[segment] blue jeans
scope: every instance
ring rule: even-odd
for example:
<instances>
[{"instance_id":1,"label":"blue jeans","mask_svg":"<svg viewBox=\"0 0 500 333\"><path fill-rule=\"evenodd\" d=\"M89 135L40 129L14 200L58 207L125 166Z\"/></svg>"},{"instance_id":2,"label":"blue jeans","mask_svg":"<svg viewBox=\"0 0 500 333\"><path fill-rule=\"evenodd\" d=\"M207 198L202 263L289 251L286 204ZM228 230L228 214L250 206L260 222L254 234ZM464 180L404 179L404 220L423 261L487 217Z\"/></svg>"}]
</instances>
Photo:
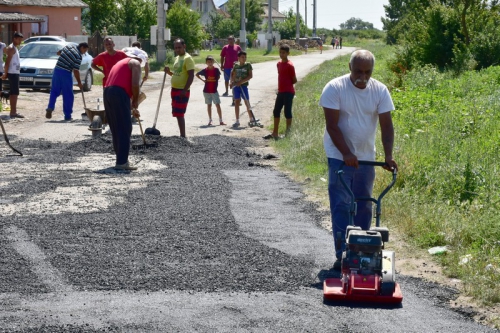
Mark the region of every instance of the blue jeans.
<instances>
[{"instance_id":1,"label":"blue jeans","mask_svg":"<svg viewBox=\"0 0 500 333\"><path fill-rule=\"evenodd\" d=\"M57 97L62 93L63 99L63 111L65 119L70 119L72 115L73 110L74 98L73 87L72 72L67 71L59 68L55 68L53 73L52 82L48 106L48 108L54 110Z\"/></svg>"},{"instance_id":2,"label":"blue jeans","mask_svg":"<svg viewBox=\"0 0 500 333\"><path fill-rule=\"evenodd\" d=\"M339 260L345 247L345 235L346 229L349 224L349 210L351 201L351 197L341 182L337 173L343 161L336 159L328 158L329 172L329 181L328 188L331 214L333 237L335 242L337 233L340 232L342 241L342 248L336 248L336 256ZM374 166L360 165L358 169L351 167L343 166L343 177L346 183L354 194L356 198L361 197L371 197L372 193L375 176L375 171ZM353 221L355 226L360 226L364 231L370 228L372 216L372 203L369 201L359 201L357 204L357 212Z\"/></svg>"}]
</instances>

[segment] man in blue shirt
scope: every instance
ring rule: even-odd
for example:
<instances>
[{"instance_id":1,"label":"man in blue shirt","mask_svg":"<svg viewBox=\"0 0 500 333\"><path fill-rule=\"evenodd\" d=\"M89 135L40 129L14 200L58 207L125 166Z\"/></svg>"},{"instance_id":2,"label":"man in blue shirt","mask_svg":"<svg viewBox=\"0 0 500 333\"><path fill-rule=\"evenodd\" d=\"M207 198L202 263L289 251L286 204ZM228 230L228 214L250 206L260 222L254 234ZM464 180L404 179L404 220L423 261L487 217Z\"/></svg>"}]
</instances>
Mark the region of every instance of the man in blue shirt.
<instances>
[{"instance_id":1,"label":"man in blue shirt","mask_svg":"<svg viewBox=\"0 0 500 333\"><path fill-rule=\"evenodd\" d=\"M46 111L46 118L50 119L54 110L57 97L62 94L63 98L63 106L64 120L68 121L72 120L72 116L74 100L72 74L74 74L80 89L83 90L83 86L81 82L79 71L82 59L82 54L86 53L89 47L87 43L80 43L78 46L68 45L58 52L59 58L56 64L53 74L49 102Z\"/></svg>"}]
</instances>

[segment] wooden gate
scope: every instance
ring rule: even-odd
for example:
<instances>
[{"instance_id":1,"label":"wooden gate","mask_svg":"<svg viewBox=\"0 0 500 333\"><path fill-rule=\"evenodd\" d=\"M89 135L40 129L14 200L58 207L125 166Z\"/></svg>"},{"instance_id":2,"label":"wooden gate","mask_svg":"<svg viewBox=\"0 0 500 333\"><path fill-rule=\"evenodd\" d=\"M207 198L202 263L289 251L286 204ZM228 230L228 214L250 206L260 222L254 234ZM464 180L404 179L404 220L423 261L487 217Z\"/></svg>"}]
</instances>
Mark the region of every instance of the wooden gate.
<instances>
[{"instance_id":1,"label":"wooden gate","mask_svg":"<svg viewBox=\"0 0 500 333\"><path fill-rule=\"evenodd\" d=\"M91 56L95 57L100 53L104 51L104 37L98 32L100 31L96 31L92 36L92 37L88 39L89 48L88 52Z\"/></svg>"}]
</instances>

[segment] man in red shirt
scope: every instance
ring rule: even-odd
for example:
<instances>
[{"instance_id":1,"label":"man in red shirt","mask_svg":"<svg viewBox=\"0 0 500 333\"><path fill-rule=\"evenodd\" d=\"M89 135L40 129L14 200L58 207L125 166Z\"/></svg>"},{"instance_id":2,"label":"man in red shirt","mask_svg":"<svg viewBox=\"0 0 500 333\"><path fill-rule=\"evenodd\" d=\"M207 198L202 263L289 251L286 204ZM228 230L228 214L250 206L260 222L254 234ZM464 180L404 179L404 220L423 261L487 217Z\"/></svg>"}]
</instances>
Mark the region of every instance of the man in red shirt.
<instances>
[{"instance_id":1,"label":"man in red shirt","mask_svg":"<svg viewBox=\"0 0 500 333\"><path fill-rule=\"evenodd\" d=\"M141 73L141 65L144 66L147 60L147 54L143 51L137 48L130 48L125 55L126 57L114 65L108 74L107 85L104 89L104 101L106 117L108 121L111 131L114 150L116 154L116 164L114 168L118 170L136 170L137 167L130 165L128 160L131 134L132 133L131 108L135 117L139 117L138 107Z\"/></svg>"},{"instance_id":2,"label":"man in red shirt","mask_svg":"<svg viewBox=\"0 0 500 333\"><path fill-rule=\"evenodd\" d=\"M277 62L278 78L278 91L273 112L274 120L274 126L272 134L270 134L264 137L266 139L273 139L277 140L279 137L278 133L279 127L281 110L284 106L284 112L286 120L286 131L287 135L290 130L292 122L292 105L295 93L294 86L297 80L293 63L287 58L290 52L290 47L286 44L282 44L279 51L281 61Z\"/></svg>"},{"instance_id":3,"label":"man in red shirt","mask_svg":"<svg viewBox=\"0 0 500 333\"><path fill-rule=\"evenodd\" d=\"M122 51L114 49L115 45L111 37L106 37L104 41L104 45L106 50L93 59L91 67L95 70L104 74L103 83L103 88L107 87L107 79L111 70L113 66L121 60L127 58L126 54Z\"/></svg>"},{"instance_id":4,"label":"man in red shirt","mask_svg":"<svg viewBox=\"0 0 500 333\"><path fill-rule=\"evenodd\" d=\"M228 91L229 83L231 76L231 71L235 62L238 61L238 54L241 50L240 46L235 44L235 39L232 35L228 37L228 44L223 47L220 54L221 58L221 65L224 71L225 91L222 96L228 96Z\"/></svg>"}]
</instances>

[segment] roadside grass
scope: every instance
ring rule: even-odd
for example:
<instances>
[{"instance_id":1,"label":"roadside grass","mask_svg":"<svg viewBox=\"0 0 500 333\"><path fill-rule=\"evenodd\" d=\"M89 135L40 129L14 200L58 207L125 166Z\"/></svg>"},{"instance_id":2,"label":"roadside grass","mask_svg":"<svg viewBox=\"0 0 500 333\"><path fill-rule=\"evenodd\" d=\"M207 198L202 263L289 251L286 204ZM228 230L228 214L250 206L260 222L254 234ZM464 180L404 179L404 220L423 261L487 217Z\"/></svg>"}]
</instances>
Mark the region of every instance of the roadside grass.
<instances>
[{"instance_id":1,"label":"roadside grass","mask_svg":"<svg viewBox=\"0 0 500 333\"><path fill-rule=\"evenodd\" d=\"M465 294L471 296L484 305L500 303L500 218L498 212L500 208L499 146L500 136L500 93L497 88L500 82L500 68L494 67L478 72L468 72L458 77L427 67L416 70L400 80L389 69L387 62L392 57L393 49L380 43L364 44L359 47L371 50L377 59L373 77L387 84L391 91L396 109L393 113L396 134L394 154L399 166L398 180L395 187L384 199L382 224L398 230L403 236L403 241L425 250L435 246L447 246L448 252L435 257L449 277L461 279ZM307 182L306 190L328 208L327 180L328 176L327 163L323 148L324 114L318 103L323 87L331 79L349 72L348 67L349 55L325 63L297 84L293 109L294 117L293 129L287 139L271 143L281 154L280 166L300 182ZM389 182L386 173L381 171L377 173L375 193ZM378 160L384 160L379 137L377 141ZM280 124L280 133L284 133L284 124Z\"/></svg>"}]
</instances>

